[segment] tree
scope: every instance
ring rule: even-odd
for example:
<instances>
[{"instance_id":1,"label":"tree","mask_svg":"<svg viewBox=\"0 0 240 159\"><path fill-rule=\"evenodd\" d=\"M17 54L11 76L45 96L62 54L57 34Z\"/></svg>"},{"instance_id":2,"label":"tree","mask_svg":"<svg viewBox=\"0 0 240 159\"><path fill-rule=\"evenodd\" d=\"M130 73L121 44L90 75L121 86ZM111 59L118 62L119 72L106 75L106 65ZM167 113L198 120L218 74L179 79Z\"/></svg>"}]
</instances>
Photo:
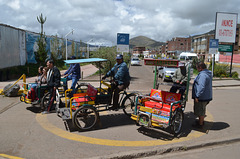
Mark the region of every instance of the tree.
<instances>
[{"instance_id":1,"label":"tree","mask_svg":"<svg viewBox=\"0 0 240 159\"><path fill-rule=\"evenodd\" d=\"M41 25L41 34L43 34L43 25L46 21L46 16L44 19L42 14L42 12L40 16L37 16L37 19L38 21Z\"/></svg>"},{"instance_id":2,"label":"tree","mask_svg":"<svg viewBox=\"0 0 240 159\"><path fill-rule=\"evenodd\" d=\"M43 32L43 25L46 21L46 16L44 19L42 14L41 12L41 15L38 17L37 18L38 22L41 24L41 28L40 39L39 37L37 41L38 47L38 48L37 52L34 52L35 56L35 60L41 65L44 65L45 61L46 60L48 51L46 49L46 37L44 33Z\"/></svg>"},{"instance_id":3,"label":"tree","mask_svg":"<svg viewBox=\"0 0 240 159\"><path fill-rule=\"evenodd\" d=\"M41 65L44 65L45 63L46 58L47 60L47 54L48 52L46 48L46 39L45 35L41 34L40 35L40 36L37 41L38 48L37 52L34 52L35 56L35 59L37 62L38 63Z\"/></svg>"}]
</instances>

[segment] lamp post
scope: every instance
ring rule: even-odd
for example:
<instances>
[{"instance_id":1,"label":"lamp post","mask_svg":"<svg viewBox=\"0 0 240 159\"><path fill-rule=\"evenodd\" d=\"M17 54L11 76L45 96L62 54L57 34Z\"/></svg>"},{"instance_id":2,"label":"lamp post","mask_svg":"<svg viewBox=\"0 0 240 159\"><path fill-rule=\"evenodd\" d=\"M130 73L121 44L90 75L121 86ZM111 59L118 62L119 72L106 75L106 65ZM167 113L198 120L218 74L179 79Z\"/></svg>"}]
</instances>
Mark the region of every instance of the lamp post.
<instances>
[{"instance_id":1,"label":"lamp post","mask_svg":"<svg viewBox=\"0 0 240 159\"><path fill-rule=\"evenodd\" d=\"M66 61L67 59L67 54L68 56L67 51L67 37L71 32L73 34L74 29L71 29L73 30L69 32L69 33L65 35L66 41Z\"/></svg>"},{"instance_id":2,"label":"lamp post","mask_svg":"<svg viewBox=\"0 0 240 159\"><path fill-rule=\"evenodd\" d=\"M89 42L93 41L93 39L90 39L87 43L87 58L89 58Z\"/></svg>"}]
</instances>

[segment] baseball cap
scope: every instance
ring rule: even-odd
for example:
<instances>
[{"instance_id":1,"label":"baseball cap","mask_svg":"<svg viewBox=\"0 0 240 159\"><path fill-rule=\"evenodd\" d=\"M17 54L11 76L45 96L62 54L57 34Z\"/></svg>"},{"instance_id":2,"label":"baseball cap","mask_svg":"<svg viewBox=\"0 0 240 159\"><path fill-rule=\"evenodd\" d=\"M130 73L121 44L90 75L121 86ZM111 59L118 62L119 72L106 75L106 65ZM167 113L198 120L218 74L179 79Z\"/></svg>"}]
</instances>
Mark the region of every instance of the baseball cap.
<instances>
[{"instance_id":1,"label":"baseball cap","mask_svg":"<svg viewBox=\"0 0 240 159\"><path fill-rule=\"evenodd\" d=\"M117 54L116 59L123 59L123 55L121 54Z\"/></svg>"},{"instance_id":2,"label":"baseball cap","mask_svg":"<svg viewBox=\"0 0 240 159\"><path fill-rule=\"evenodd\" d=\"M76 56L71 56L71 59L76 59Z\"/></svg>"}]
</instances>

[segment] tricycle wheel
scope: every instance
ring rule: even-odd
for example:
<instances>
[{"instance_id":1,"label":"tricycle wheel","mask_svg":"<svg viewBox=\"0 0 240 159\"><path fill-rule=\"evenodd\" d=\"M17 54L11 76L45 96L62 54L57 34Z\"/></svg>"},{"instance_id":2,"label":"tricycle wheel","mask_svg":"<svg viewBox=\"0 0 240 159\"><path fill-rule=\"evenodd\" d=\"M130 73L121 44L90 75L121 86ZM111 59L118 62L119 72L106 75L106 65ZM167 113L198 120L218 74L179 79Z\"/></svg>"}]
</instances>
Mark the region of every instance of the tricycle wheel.
<instances>
[{"instance_id":1,"label":"tricycle wheel","mask_svg":"<svg viewBox=\"0 0 240 159\"><path fill-rule=\"evenodd\" d=\"M97 123L99 119L99 115L94 107L90 105L83 105L74 112L73 119L72 118L73 125L77 128L82 131L85 130L89 130L93 128Z\"/></svg>"},{"instance_id":2,"label":"tricycle wheel","mask_svg":"<svg viewBox=\"0 0 240 159\"><path fill-rule=\"evenodd\" d=\"M21 94L20 99L21 102L25 102L25 94Z\"/></svg>"},{"instance_id":3,"label":"tricycle wheel","mask_svg":"<svg viewBox=\"0 0 240 159\"><path fill-rule=\"evenodd\" d=\"M46 108L48 104L50 97L50 92L48 92L42 97L40 106L42 111L44 111Z\"/></svg>"},{"instance_id":4,"label":"tricycle wheel","mask_svg":"<svg viewBox=\"0 0 240 159\"><path fill-rule=\"evenodd\" d=\"M183 111L181 109L177 109L176 112L175 112L171 122L171 131L174 136L176 136L181 132L183 123Z\"/></svg>"},{"instance_id":5,"label":"tricycle wheel","mask_svg":"<svg viewBox=\"0 0 240 159\"><path fill-rule=\"evenodd\" d=\"M135 106L136 100L136 94L132 93L128 95L123 99L123 101L121 107L123 108L123 112L128 116L130 117L132 113L134 113Z\"/></svg>"}]
</instances>

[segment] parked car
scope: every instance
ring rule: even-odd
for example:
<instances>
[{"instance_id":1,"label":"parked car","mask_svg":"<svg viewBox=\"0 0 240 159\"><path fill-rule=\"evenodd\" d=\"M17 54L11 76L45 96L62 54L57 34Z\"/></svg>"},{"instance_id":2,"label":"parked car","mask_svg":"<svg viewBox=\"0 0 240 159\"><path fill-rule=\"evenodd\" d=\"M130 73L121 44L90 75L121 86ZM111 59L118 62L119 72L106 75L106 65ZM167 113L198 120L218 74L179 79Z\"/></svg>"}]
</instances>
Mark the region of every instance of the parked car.
<instances>
[{"instance_id":1,"label":"parked car","mask_svg":"<svg viewBox=\"0 0 240 159\"><path fill-rule=\"evenodd\" d=\"M176 72L177 67L158 67L158 76L164 80L162 81L168 81L166 80L171 81L172 81L172 77L173 77L175 70Z\"/></svg>"},{"instance_id":2,"label":"parked car","mask_svg":"<svg viewBox=\"0 0 240 159\"><path fill-rule=\"evenodd\" d=\"M131 59L131 65L140 65L140 61L139 58L135 57Z\"/></svg>"}]
</instances>

